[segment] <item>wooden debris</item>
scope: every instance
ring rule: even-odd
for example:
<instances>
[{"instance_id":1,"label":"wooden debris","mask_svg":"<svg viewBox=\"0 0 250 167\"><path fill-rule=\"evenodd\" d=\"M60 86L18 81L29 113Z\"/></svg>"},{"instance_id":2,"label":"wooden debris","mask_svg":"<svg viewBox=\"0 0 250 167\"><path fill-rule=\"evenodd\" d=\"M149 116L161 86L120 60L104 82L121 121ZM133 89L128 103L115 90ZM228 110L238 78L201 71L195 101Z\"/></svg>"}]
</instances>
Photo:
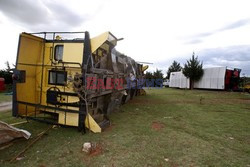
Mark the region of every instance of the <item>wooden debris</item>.
<instances>
[{"instance_id":1,"label":"wooden debris","mask_svg":"<svg viewBox=\"0 0 250 167\"><path fill-rule=\"evenodd\" d=\"M10 124L12 126L18 125L21 124L28 123L28 121L21 121L23 122L19 122Z\"/></svg>"},{"instance_id":2,"label":"wooden debris","mask_svg":"<svg viewBox=\"0 0 250 167\"><path fill-rule=\"evenodd\" d=\"M50 127L44 131L38 134L34 140L30 143L20 152L14 157L9 161L12 162L14 161L24 153L36 142L40 139L41 139L41 137L49 131L52 127L53 126Z\"/></svg>"}]
</instances>

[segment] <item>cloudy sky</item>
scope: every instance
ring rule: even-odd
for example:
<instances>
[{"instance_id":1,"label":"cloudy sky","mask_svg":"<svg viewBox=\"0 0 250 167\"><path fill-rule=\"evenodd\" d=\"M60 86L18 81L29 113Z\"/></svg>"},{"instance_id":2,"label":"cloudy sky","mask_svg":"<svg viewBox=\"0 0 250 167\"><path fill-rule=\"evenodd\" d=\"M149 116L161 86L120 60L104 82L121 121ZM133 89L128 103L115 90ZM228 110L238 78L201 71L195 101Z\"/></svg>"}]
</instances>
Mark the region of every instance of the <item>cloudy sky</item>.
<instances>
[{"instance_id":1,"label":"cloudy sky","mask_svg":"<svg viewBox=\"0 0 250 167\"><path fill-rule=\"evenodd\" d=\"M149 62L155 63L150 68L150 70L157 68L165 72L174 59L182 64L191 57L193 50L206 67L215 66L227 66L233 68L241 68L243 73L250 76L250 0L155 0L54 0L0 0L0 69L5 68L5 62L15 63L18 38L19 33L24 32L55 31L89 31L92 37L106 31L112 32L116 37L125 39L118 43L117 49L122 52L138 61Z\"/></svg>"}]
</instances>

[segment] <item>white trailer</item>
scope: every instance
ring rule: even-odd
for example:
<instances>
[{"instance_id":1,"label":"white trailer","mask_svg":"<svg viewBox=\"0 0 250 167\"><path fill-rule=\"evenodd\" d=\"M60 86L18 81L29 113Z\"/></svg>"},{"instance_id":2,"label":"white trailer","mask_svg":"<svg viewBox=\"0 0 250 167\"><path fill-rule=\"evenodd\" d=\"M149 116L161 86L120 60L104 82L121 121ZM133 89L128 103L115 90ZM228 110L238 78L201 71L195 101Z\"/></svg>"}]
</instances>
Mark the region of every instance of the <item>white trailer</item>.
<instances>
[{"instance_id":1,"label":"white trailer","mask_svg":"<svg viewBox=\"0 0 250 167\"><path fill-rule=\"evenodd\" d=\"M194 82L194 88L203 89L213 89L224 90L225 88L226 67L214 67L212 68L206 68L204 69L204 73L202 77L199 81Z\"/></svg>"},{"instance_id":2,"label":"white trailer","mask_svg":"<svg viewBox=\"0 0 250 167\"><path fill-rule=\"evenodd\" d=\"M184 76L185 75L181 72L183 71L178 71L180 72L171 72L170 74L170 78L169 87L182 88L187 88L189 89L190 84L189 84L190 82L188 78Z\"/></svg>"},{"instance_id":3,"label":"white trailer","mask_svg":"<svg viewBox=\"0 0 250 167\"><path fill-rule=\"evenodd\" d=\"M195 82L194 84L194 88L201 89L212 89L223 90L227 89L227 86L224 84L230 84L226 82L227 79L229 83L230 81L230 77L232 76L226 76L226 74L234 70L230 70L226 68L228 67L214 67L210 68L204 68L204 73L201 79L200 80ZM170 80L169 87L182 88L189 88L190 86L190 80L186 77L184 75L181 70L180 72L171 72L170 76Z\"/></svg>"}]
</instances>

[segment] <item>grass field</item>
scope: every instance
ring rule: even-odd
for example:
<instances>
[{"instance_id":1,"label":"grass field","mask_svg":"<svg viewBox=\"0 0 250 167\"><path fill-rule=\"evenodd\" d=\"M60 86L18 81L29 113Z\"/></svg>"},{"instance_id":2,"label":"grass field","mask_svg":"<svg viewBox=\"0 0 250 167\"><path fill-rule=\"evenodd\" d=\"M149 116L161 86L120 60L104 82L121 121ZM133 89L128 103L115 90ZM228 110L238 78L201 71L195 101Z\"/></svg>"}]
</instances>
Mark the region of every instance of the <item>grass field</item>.
<instances>
[{"instance_id":1,"label":"grass field","mask_svg":"<svg viewBox=\"0 0 250 167\"><path fill-rule=\"evenodd\" d=\"M22 139L15 141L15 144L4 150L0 150L0 166L107 166L181 166L239 166L250 167L250 94L231 92L203 91L195 90L191 91L166 88L167 89L157 89L147 90L147 96L137 97L121 107L119 112L113 113L110 117L113 125L104 132L100 134L96 134L90 133L83 135L73 128L63 128L61 127L52 129L40 140L31 147L24 155L22 160L10 164L7 160L12 158L26 146L32 139L28 141ZM49 127L49 125L32 121L28 123L16 126L25 129L31 132L33 137ZM88 141L95 142L99 145L99 152L89 155L81 151L83 143ZM7 111L0 113L0 120L10 123L23 121L22 120L10 117L11 113Z\"/></svg>"},{"instance_id":2,"label":"grass field","mask_svg":"<svg viewBox=\"0 0 250 167\"><path fill-rule=\"evenodd\" d=\"M12 97L11 95L6 95L6 93L0 93L0 104L2 102L6 102L11 101Z\"/></svg>"}]
</instances>

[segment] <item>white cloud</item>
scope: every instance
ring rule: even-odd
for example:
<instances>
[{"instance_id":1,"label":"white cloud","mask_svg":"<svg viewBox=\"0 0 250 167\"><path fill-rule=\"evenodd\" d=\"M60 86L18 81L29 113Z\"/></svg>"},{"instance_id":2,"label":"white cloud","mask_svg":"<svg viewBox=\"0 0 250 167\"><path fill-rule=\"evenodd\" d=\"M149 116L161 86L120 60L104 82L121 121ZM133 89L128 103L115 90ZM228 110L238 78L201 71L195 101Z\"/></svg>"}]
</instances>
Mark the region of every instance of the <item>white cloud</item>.
<instances>
[{"instance_id":1,"label":"white cloud","mask_svg":"<svg viewBox=\"0 0 250 167\"><path fill-rule=\"evenodd\" d=\"M44 27L44 31L51 26L55 31L62 30L67 31L72 30L79 31L88 30L92 36L97 35L105 31L110 31L119 38L124 36L124 40L119 42L117 48L122 52L130 56L139 61L154 62L150 69L159 68L166 69L173 59L184 60L184 61L190 57L193 51L198 52L207 48L225 47L236 45L250 45L249 39L250 35L249 29L250 24L238 21L250 18L249 2L246 0L233 0L229 1L223 0L218 1L212 0L203 1L197 0L181 1L159 0L155 1L151 0L95 0L91 1L83 0L74 0L70 1L62 0L42 0L38 1L43 5L42 9L47 9L49 16L33 15L46 18L41 18L41 25L35 26L25 20L18 20L0 7L0 12L2 10L0 31L4 31L0 40L1 44L5 44L7 38L9 42L8 49L0 50L0 55L8 55L5 60L10 59L12 61L15 57L14 51L8 54L8 50L16 50L17 36L17 32L26 31L40 31ZM207 36L195 38L196 34L209 33ZM4 66L3 62L0 62L0 68ZM15 28L9 28L15 24ZM22 0L27 2L30 0ZM3 16L6 19L2 20Z\"/></svg>"}]
</instances>

